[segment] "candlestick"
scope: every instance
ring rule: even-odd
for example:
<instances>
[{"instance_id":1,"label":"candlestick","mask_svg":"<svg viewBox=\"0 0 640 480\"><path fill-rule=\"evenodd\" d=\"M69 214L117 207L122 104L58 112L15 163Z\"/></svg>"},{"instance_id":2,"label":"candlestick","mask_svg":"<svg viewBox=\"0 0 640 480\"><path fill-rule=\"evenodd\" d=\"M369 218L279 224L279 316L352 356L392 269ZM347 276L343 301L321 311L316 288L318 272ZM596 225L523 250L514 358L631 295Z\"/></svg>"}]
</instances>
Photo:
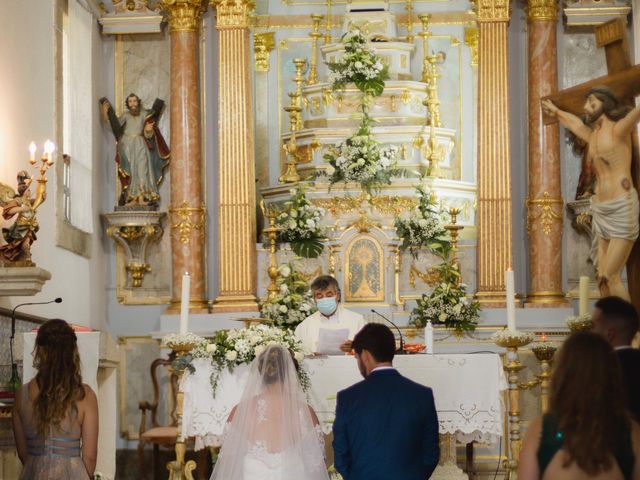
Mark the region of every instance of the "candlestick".
<instances>
[{"instance_id":1,"label":"candlestick","mask_svg":"<svg viewBox=\"0 0 640 480\"><path fill-rule=\"evenodd\" d=\"M29 145L30 160L29 160L32 165L36 164L35 163L35 153L37 149L35 142L32 141Z\"/></svg>"},{"instance_id":2,"label":"candlestick","mask_svg":"<svg viewBox=\"0 0 640 480\"><path fill-rule=\"evenodd\" d=\"M589 287L590 280L588 276L581 276L579 280L579 316L586 315L588 312Z\"/></svg>"},{"instance_id":3,"label":"candlestick","mask_svg":"<svg viewBox=\"0 0 640 480\"><path fill-rule=\"evenodd\" d=\"M182 278L181 302L180 319L180 328L179 333L183 334L187 333L188 329L189 304L190 292L190 276L188 272L185 272Z\"/></svg>"},{"instance_id":4,"label":"candlestick","mask_svg":"<svg viewBox=\"0 0 640 480\"><path fill-rule=\"evenodd\" d=\"M434 354L433 344L434 338L433 340L434 330L432 324L429 319L425 328L425 354Z\"/></svg>"},{"instance_id":5,"label":"candlestick","mask_svg":"<svg viewBox=\"0 0 640 480\"><path fill-rule=\"evenodd\" d=\"M515 308L515 297L514 276L514 272L510 267L505 273L506 295L507 322L508 330L512 331L516 331Z\"/></svg>"}]
</instances>

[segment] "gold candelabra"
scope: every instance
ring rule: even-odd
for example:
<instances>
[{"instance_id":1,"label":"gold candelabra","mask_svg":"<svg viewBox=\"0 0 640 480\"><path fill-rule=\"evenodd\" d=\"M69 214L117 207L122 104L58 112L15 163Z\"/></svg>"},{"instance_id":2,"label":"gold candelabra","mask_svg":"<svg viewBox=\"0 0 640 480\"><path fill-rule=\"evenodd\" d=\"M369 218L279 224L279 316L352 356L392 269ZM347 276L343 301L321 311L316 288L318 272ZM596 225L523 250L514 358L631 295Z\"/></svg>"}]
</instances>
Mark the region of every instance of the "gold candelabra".
<instances>
[{"instance_id":1,"label":"gold candelabra","mask_svg":"<svg viewBox=\"0 0 640 480\"><path fill-rule=\"evenodd\" d=\"M293 101L291 105L284 107L284 110L289 114L290 120L290 141L283 145L285 151L287 156L286 165L286 170L283 175L279 177L279 183L295 183L301 180L297 171L298 155L296 136L296 134L298 123L298 117L301 111L301 107L296 106L295 95L291 97Z\"/></svg>"},{"instance_id":2,"label":"gold candelabra","mask_svg":"<svg viewBox=\"0 0 640 480\"><path fill-rule=\"evenodd\" d=\"M316 84L318 80L317 69L317 58L318 42L324 35L319 31L321 22L325 15L317 14L311 14L313 25L312 32L308 34L312 39L312 45L310 67L307 83L308 85L312 85Z\"/></svg>"},{"instance_id":3,"label":"gold candelabra","mask_svg":"<svg viewBox=\"0 0 640 480\"><path fill-rule=\"evenodd\" d=\"M422 82L428 83L428 81L430 66L428 61L429 49L429 39L432 35L428 28L430 19L431 19L431 14L423 14L417 15L422 25L422 31L418 34L423 40L423 61L422 78Z\"/></svg>"},{"instance_id":4,"label":"gold candelabra","mask_svg":"<svg viewBox=\"0 0 640 480\"><path fill-rule=\"evenodd\" d=\"M407 42L412 43L414 42L413 27L413 0L406 0L405 4L405 8L407 12Z\"/></svg>"},{"instance_id":5,"label":"gold candelabra","mask_svg":"<svg viewBox=\"0 0 640 480\"><path fill-rule=\"evenodd\" d=\"M177 437L175 446L176 460L167 463L167 468L170 472L169 476L169 480L195 480L192 473L197 467L195 460L185 461L186 447L185 440L182 434L183 401L184 393L179 390L176 395ZM178 378L177 384L180 385L185 369L185 362L180 361L180 357L187 355L195 346L195 344L189 343L174 343L170 345L176 359L172 363L172 369Z\"/></svg>"},{"instance_id":6,"label":"gold candelabra","mask_svg":"<svg viewBox=\"0 0 640 480\"><path fill-rule=\"evenodd\" d=\"M260 207L264 215L268 220L269 226L262 231L267 235L269 246L269 265L267 272L270 279L270 283L267 289L268 294L267 299L268 302L273 300L279 291L277 284L277 280L279 275L277 260L277 235L282 229L276 225L276 219L280 212L272 205L266 207L263 199L260 202Z\"/></svg>"},{"instance_id":7,"label":"gold candelabra","mask_svg":"<svg viewBox=\"0 0 640 480\"><path fill-rule=\"evenodd\" d=\"M331 10L332 4L331 0L326 0L326 22L324 40L325 45L331 43L332 39L331 34Z\"/></svg>"},{"instance_id":8,"label":"gold candelabra","mask_svg":"<svg viewBox=\"0 0 640 480\"><path fill-rule=\"evenodd\" d=\"M289 96L292 100L292 104L301 109L296 116L296 130L301 130L303 126L301 111L302 111L303 85L305 83L304 72L308 62L305 59L297 58L293 60L296 70L296 74L293 80L294 80L296 87L295 92L289 93Z\"/></svg>"},{"instance_id":9,"label":"gold candelabra","mask_svg":"<svg viewBox=\"0 0 640 480\"><path fill-rule=\"evenodd\" d=\"M451 241L451 261L457 270L459 274L458 279L458 283L462 282L461 281L461 271L457 256L458 246L458 240L459 232L465 227L457 224L457 216L461 213L461 209L454 207L449 207L449 212L451 219L451 223L443 227L450 233Z\"/></svg>"},{"instance_id":10,"label":"gold candelabra","mask_svg":"<svg viewBox=\"0 0 640 480\"><path fill-rule=\"evenodd\" d=\"M427 176L441 178L440 163L444 158L446 154L446 150L445 146L440 144L437 137L434 124L435 123L429 120L434 117L435 113L433 109L434 104L429 101L429 98L425 98L422 103L427 107L427 121L430 125L429 132L429 137L424 148L425 149L424 156L429 163L427 172Z\"/></svg>"},{"instance_id":11,"label":"gold candelabra","mask_svg":"<svg viewBox=\"0 0 640 480\"><path fill-rule=\"evenodd\" d=\"M536 379L519 384L521 389L531 389L540 386L540 396L541 414L547 413L549 406L549 396L550 380L552 375L551 370L551 366L557 347L551 344L545 342L544 335L542 342L534 344L531 349L541 366L541 370L539 374L535 375Z\"/></svg>"},{"instance_id":12,"label":"gold candelabra","mask_svg":"<svg viewBox=\"0 0 640 480\"><path fill-rule=\"evenodd\" d=\"M521 332L514 331L508 335L500 337L494 342L499 346L507 349L504 369L507 374L508 384L508 406L509 428L509 450L507 458L504 463L505 468L507 472L507 479L515 478L518 466L519 455L522 442L520 428L520 393L521 385L519 382L519 372L526 368L520 361L518 355L518 349L529 344L531 340L530 336Z\"/></svg>"}]
</instances>

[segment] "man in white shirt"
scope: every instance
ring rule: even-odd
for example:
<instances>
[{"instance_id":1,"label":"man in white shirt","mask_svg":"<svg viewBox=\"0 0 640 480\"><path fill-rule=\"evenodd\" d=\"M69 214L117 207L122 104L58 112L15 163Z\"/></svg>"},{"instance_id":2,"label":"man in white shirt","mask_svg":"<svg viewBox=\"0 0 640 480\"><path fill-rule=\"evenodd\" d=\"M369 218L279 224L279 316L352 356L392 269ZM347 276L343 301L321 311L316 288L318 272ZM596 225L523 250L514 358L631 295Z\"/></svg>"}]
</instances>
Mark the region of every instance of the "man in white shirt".
<instances>
[{"instance_id":1,"label":"man in white shirt","mask_svg":"<svg viewBox=\"0 0 640 480\"><path fill-rule=\"evenodd\" d=\"M351 311L339 305L341 294L339 284L334 277L326 275L315 278L311 285L311 290L317 305L318 311L308 317L298 325L295 331L295 335L309 352L316 353L325 353L318 350L318 343L322 330L348 330L347 340L339 346L342 351L347 352L351 351L351 343L356 333L366 324L361 314Z\"/></svg>"}]
</instances>

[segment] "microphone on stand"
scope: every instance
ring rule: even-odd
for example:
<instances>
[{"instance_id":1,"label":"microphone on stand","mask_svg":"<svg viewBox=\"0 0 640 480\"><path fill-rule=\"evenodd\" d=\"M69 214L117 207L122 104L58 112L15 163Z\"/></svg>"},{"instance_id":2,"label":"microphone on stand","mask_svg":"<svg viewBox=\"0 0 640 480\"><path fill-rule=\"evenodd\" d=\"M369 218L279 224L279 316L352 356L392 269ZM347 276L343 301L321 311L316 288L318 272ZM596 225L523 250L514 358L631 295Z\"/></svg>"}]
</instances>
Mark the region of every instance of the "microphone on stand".
<instances>
[{"instance_id":1,"label":"microphone on stand","mask_svg":"<svg viewBox=\"0 0 640 480\"><path fill-rule=\"evenodd\" d=\"M44 305L52 303L62 303L62 297L58 297L53 300L45 302L29 302L16 305L12 310L11 321L10 351L10 355L12 368L12 377L11 382L15 381L14 375L17 375L17 366L14 362L13 351L13 344L15 336L16 325L16 321L15 314L17 309L24 306L31 305Z\"/></svg>"},{"instance_id":2,"label":"microphone on stand","mask_svg":"<svg viewBox=\"0 0 640 480\"><path fill-rule=\"evenodd\" d=\"M374 309L371 309L371 312L376 314L381 317L394 327L397 331L399 335L400 343L399 354L405 354L404 341L403 336L399 327L388 318L380 313Z\"/></svg>"}]
</instances>

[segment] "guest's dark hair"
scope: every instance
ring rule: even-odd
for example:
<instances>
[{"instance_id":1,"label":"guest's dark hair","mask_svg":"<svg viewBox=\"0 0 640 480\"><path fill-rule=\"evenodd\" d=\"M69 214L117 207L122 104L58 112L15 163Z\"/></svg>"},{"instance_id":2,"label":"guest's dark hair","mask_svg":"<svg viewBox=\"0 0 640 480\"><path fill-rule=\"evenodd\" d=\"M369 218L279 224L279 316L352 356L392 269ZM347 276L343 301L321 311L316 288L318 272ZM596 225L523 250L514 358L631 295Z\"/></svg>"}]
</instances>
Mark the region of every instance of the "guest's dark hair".
<instances>
[{"instance_id":1,"label":"guest's dark hair","mask_svg":"<svg viewBox=\"0 0 640 480\"><path fill-rule=\"evenodd\" d=\"M614 329L619 338L630 344L638 330L640 321L639 320L638 312L634 306L629 302L619 297L613 296L600 298L596 303L594 307L599 309L601 313L600 318L605 325Z\"/></svg>"},{"instance_id":2,"label":"guest's dark hair","mask_svg":"<svg viewBox=\"0 0 640 480\"><path fill-rule=\"evenodd\" d=\"M327 275L322 275L314 279L310 287L311 291L320 290L324 290L333 285L337 293L340 293L340 287L338 282L333 276Z\"/></svg>"},{"instance_id":3,"label":"guest's dark hair","mask_svg":"<svg viewBox=\"0 0 640 480\"><path fill-rule=\"evenodd\" d=\"M261 353L258 359L258 371L262 374L265 384L271 384L283 381L285 374L285 367L288 356L293 364L297 374L300 371L299 362L295 359L294 354L291 350L278 345L268 346L265 351Z\"/></svg>"},{"instance_id":4,"label":"guest's dark hair","mask_svg":"<svg viewBox=\"0 0 640 480\"><path fill-rule=\"evenodd\" d=\"M45 433L50 426L58 427L65 417L70 408L75 410L77 401L82 400L85 395L81 376L79 355L76 334L68 323L59 319L54 319L46 322L39 328L36 338L34 350L35 354L33 364L37 371L35 379L39 389L38 394L34 401L34 419L38 433Z\"/></svg>"},{"instance_id":5,"label":"guest's dark hair","mask_svg":"<svg viewBox=\"0 0 640 480\"><path fill-rule=\"evenodd\" d=\"M392 362L396 348L395 336L389 328L385 325L377 323L368 323L356 334L352 343L352 347L357 354L361 354L363 350L369 351L377 362Z\"/></svg>"},{"instance_id":6,"label":"guest's dark hair","mask_svg":"<svg viewBox=\"0 0 640 480\"><path fill-rule=\"evenodd\" d=\"M621 438L619 434L621 427L631 428L630 419L626 410L626 398L623 387L621 370L615 352L603 337L591 332L579 332L573 334L566 340L559 353L551 383L550 410L558 418L558 428L563 436L563 448L568 454L562 467L568 467L574 462L591 477L612 467L612 460L620 442L625 442L627 438Z\"/></svg>"}]
</instances>

